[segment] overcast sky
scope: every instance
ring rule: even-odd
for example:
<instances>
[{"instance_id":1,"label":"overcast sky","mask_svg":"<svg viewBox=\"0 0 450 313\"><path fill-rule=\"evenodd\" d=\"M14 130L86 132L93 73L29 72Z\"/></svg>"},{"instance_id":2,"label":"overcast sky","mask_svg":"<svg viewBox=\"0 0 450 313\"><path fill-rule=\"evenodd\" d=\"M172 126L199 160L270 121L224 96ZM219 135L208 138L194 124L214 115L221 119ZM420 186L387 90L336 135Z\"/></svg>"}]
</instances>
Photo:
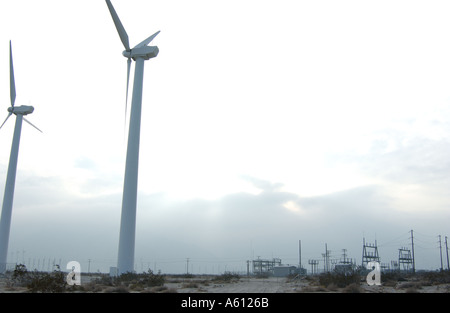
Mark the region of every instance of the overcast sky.
<instances>
[{"instance_id":1,"label":"overcast sky","mask_svg":"<svg viewBox=\"0 0 450 313\"><path fill-rule=\"evenodd\" d=\"M162 31L151 44L159 46L159 56L145 63L141 137L135 268L139 271L149 268L169 273L184 273L189 257L189 272L245 271L247 259L280 257L284 263L299 264L298 241L302 241L302 264L309 269L308 259L322 259L326 243L333 258L340 258L343 250L360 265L363 236L369 244L377 241L382 263L397 260L399 247L411 248L410 229L414 230L416 267L433 270L440 267L438 236L450 235L450 3L446 1L250 1L112 0L133 46L157 31ZM17 0L0 2L0 118L3 123L9 104L9 40L12 40L17 96L16 105L34 105L35 112L26 118L43 130L43 134L23 123L11 228L8 262L24 261L35 267L51 261L80 261L83 271L105 271L116 265L128 125L125 121L126 60L122 55L123 47L104 1ZM3 195L14 125L14 117L0 130L0 189Z\"/></svg>"}]
</instances>

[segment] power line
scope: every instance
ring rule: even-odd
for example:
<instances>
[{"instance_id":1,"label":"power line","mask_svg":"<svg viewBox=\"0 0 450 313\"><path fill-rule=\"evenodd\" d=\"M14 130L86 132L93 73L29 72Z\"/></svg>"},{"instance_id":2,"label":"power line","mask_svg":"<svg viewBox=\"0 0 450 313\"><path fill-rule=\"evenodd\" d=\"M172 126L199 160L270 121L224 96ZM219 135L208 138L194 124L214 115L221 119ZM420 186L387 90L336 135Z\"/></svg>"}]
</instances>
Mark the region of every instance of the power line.
<instances>
[{"instance_id":1,"label":"power line","mask_svg":"<svg viewBox=\"0 0 450 313\"><path fill-rule=\"evenodd\" d=\"M432 238L436 238L436 235L432 235L424 234L420 232L415 231L416 236L418 233L418 235Z\"/></svg>"},{"instance_id":2,"label":"power line","mask_svg":"<svg viewBox=\"0 0 450 313\"><path fill-rule=\"evenodd\" d=\"M410 233L409 231L405 233L404 233L397 237L393 239L391 239L385 242L378 245L378 247L382 247L398 245L400 244L398 243L403 243L409 241L410 237L404 237L411 234ZM401 239L401 242L400 241Z\"/></svg>"}]
</instances>

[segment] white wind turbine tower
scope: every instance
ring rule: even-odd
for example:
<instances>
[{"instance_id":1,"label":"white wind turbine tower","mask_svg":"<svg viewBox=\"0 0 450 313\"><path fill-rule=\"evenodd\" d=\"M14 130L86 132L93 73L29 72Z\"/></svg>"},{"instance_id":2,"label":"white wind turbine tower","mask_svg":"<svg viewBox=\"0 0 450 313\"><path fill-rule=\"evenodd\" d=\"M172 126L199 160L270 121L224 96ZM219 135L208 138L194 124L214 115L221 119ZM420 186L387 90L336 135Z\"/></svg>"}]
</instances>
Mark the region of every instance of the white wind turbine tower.
<instances>
[{"instance_id":1,"label":"white wind turbine tower","mask_svg":"<svg viewBox=\"0 0 450 313\"><path fill-rule=\"evenodd\" d=\"M106 2L121 40L126 50L122 54L128 59L127 66L127 96L128 90L131 61L132 58L136 63L130 117L126 163L123 194L118 257L118 270L119 274L134 271L135 230L136 226L136 216L137 194L138 171L141 113L143 81L144 67L144 61L148 60L157 56L159 51L158 47L148 45L159 33L159 31L154 34L136 46L131 50L129 43L128 36L110 0L106 0Z\"/></svg>"},{"instance_id":2,"label":"white wind turbine tower","mask_svg":"<svg viewBox=\"0 0 450 313\"><path fill-rule=\"evenodd\" d=\"M16 94L15 84L13 63L11 41L10 44L10 91L11 105L8 109L9 114L3 123L0 127L1 129L12 114L16 114L16 120L10 157L8 169L0 221L0 273L4 273L6 270L7 255L9 238L12 212L13 201L18 157L20 139L22 124L22 120L24 120L35 128L42 132L42 131L35 126L24 117L25 115L30 114L35 110L32 106L14 106L15 102Z\"/></svg>"}]
</instances>

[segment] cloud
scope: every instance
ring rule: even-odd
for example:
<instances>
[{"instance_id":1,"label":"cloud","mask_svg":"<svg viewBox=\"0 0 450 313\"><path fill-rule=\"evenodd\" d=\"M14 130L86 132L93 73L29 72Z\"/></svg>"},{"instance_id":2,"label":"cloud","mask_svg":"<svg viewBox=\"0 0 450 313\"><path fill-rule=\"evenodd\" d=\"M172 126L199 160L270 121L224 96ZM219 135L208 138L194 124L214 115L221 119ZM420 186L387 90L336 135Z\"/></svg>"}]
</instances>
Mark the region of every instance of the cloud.
<instances>
[{"instance_id":1,"label":"cloud","mask_svg":"<svg viewBox=\"0 0 450 313\"><path fill-rule=\"evenodd\" d=\"M97 169L97 165L95 161L92 159L88 157L84 156L79 156L74 162L74 167L88 170L93 170Z\"/></svg>"},{"instance_id":2,"label":"cloud","mask_svg":"<svg viewBox=\"0 0 450 313\"><path fill-rule=\"evenodd\" d=\"M247 175L241 175L241 178L246 181L250 182L253 186L264 191L275 191L282 187L283 187L284 184L280 183L272 183L272 182L260 179Z\"/></svg>"},{"instance_id":3,"label":"cloud","mask_svg":"<svg viewBox=\"0 0 450 313\"><path fill-rule=\"evenodd\" d=\"M164 208L164 202L159 202L159 209L149 209L144 219L154 220L148 226L154 238L161 234L173 243L177 241L196 243L212 254L224 257L229 254L236 254L242 257L248 257L250 242L261 249L260 253L270 254L275 250L292 256L296 240L303 238L306 242L318 244L327 240L342 238L342 247L352 240L359 245L361 233L365 230L370 231L383 228L383 216L389 209L388 201L378 186L369 186L316 197L303 198L294 193L274 190L270 188L257 194L241 192L229 194L215 200L195 200L175 202ZM255 179L259 186L272 186L271 182ZM151 204L153 196L147 195L148 206L156 205L157 200ZM283 241L288 241L292 244L287 247Z\"/></svg>"},{"instance_id":4,"label":"cloud","mask_svg":"<svg viewBox=\"0 0 450 313\"><path fill-rule=\"evenodd\" d=\"M297 241L302 240L304 260L320 257L325 243L336 253L345 247L352 258L360 258L363 235L370 242L377 238L379 243L385 242L413 228L424 233L432 234L446 226L445 222L450 217L448 213L440 212L432 216L421 211L405 213L395 207L395 199L390 190L378 185L370 185L312 197L301 197L297 193L281 191L282 184L252 177L252 182L261 188L259 193L234 192L215 199L174 199L163 193L140 193L138 197L136 244L136 262L158 263L158 268L166 272L184 272L186 258L205 264L222 264L231 259L244 266L246 260L259 256L263 258L280 257L287 263L295 264L298 258ZM116 262L120 220L121 192L83 197L66 189L58 178L50 177L45 179L29 177L22 181L17 201L14 207L10 247L13 254L17 249L27 251L27 255L38 257L72 258L85 262L92 259L92 268L98 267L105 271ZM380 250L384 261L396 258L397 248Z\"/></svg>"},{"instance_id":5,"label":"cloud","mask_svg":"<svg viewBox=\"0 0 450 313\"><path fill-rule=\"evenodd\" d=\"M450 142L443 140L433 140L426 138L415 138L391 151L385 153L375 146L373 152L360 160L361 168L370 175L376 177L381 177L387 180L400 183L423 184L446 181L450 168L450 160L448 150ZM388 144L384 142L385 147Z\"/></svg>"}]
</instances>

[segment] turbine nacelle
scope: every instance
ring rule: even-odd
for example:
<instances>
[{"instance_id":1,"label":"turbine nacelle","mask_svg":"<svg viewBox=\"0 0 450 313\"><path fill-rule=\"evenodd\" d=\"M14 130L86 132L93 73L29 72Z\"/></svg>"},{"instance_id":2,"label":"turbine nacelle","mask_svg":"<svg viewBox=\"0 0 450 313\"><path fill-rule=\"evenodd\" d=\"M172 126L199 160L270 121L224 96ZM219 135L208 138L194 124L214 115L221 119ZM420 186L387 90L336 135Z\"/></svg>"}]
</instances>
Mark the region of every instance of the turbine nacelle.
<instances>
[{"instance_id":1,"label":"turbine nacelle","mask_svg":"<svg viewBox=\"0 0 450 313\"><path fill-rule=\"evenodd\" d=\"M8 107L8 112L12 113L18 115L16 114L27 115L33 113L34 109L34 107L32 106L25 106L24 105L20 106Z\"/></svg>"},{"instance_id":2,"label":"turbine nacelle","mask_svg":"<svg viewBox=\"0 0 450 313\"><path fill-rule=\"evenodd\" d=\"M144 46L142 47L134 48L130 50L126 50L122 53L124 57L129 58L133 58L136 62L136 58L139 57L143 58L146 60L148 60L157 56L159 52L159 50L157 46Z\"/></svg>"}]
</instances>

